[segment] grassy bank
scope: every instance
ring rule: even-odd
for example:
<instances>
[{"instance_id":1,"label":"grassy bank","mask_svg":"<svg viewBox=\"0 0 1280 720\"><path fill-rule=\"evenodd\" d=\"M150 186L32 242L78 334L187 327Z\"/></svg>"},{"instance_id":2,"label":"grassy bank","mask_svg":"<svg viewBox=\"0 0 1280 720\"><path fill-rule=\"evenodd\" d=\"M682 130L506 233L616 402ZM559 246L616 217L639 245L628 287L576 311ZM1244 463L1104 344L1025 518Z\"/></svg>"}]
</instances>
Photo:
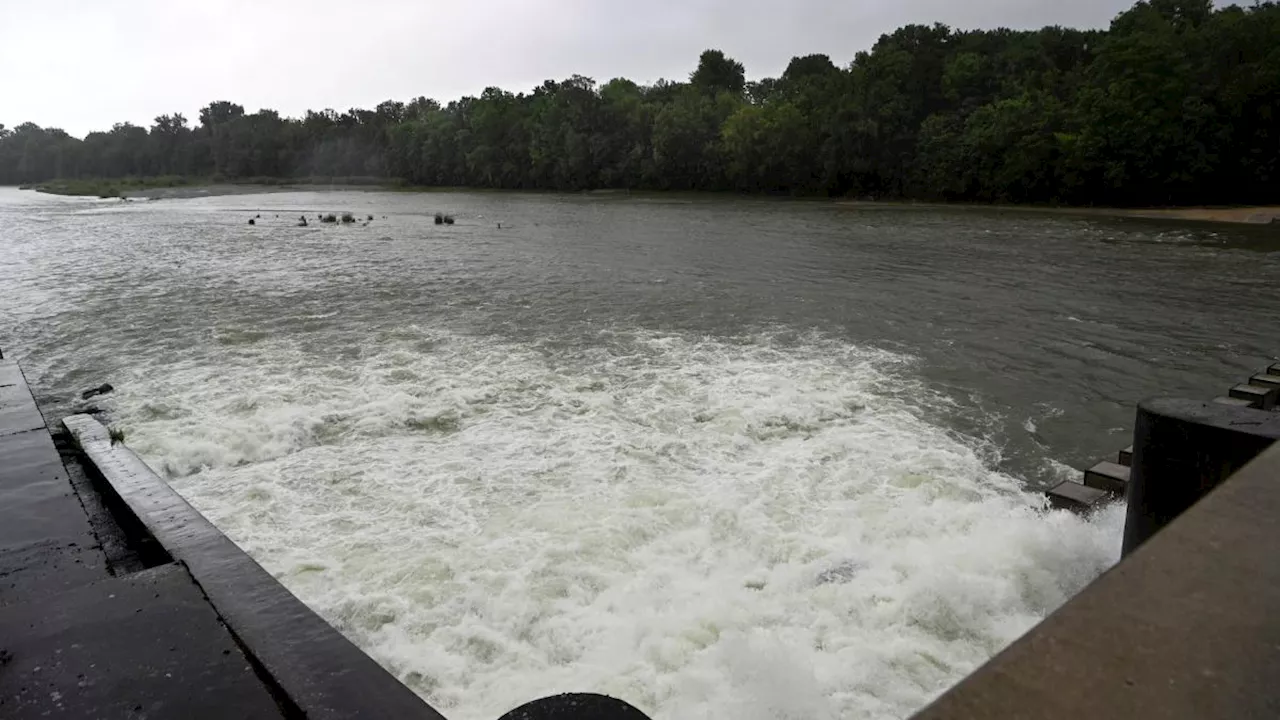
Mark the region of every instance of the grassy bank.
<instances>
[{"instance_id":1,"label":"grassy bank","mask_svg":"<svg viewBox=\"0 0 1280 720\"><path fill-rule=\"evenodd\" d=\"M54 180L35 185L34 190L52 194L76 196L90 196L104 198L124 197L132 192L161 188L188 187L208 184L210 180L202 178L191 178L180 176L167 176L163 177L102 179L66 179Z\"/></svg>"},{"instance_id":2,"label":"grassy bank","mask_svg":"<svg viewBox=\"0 0 1280 720\"><path fill-rule=\"evenodd\" d=\"M218 175L207 177L178 176L72 179L58 179L32 185L23 185L20 189L34 189L40 192L62 195L110 198L144 194L149 190L202 187L214 185L239 185L272 187L289 186L361 186L393 189L405 185L401 179L365 176L316 176L283 178L262 176L258 177L230 178Z\"/></svg>"}]
</instances>

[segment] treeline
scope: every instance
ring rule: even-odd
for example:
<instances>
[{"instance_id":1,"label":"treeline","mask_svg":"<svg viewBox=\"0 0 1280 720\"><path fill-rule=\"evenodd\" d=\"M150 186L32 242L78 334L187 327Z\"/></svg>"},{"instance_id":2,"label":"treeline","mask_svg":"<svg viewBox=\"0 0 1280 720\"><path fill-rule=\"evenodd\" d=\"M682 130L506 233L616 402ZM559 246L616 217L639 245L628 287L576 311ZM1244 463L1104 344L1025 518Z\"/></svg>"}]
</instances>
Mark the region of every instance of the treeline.
<instances>
[{"instance_id":1,"label":"treeline","mask_svg":"<svg viewBox=\"0 0 1280 720\"><path fill-rule=\"evenodd\" d=\"M124 123L81 139L30 124L0 130L0 184L32 183L55 178L106 178L170 175L227 178L386 178L417 185L569 190L604 188L720 190L817 195L1086 204L1280 203L1280 6L1273 2L1214 10L1211 0L1148 0L1117 17L1106 32L1049 27L1038 31L954 31L945 26L907 26L885 36L843 68L822 54L794 58L781 76L747 83L742 65L718 51L705 51L687 83L661 81L645 87L622 78L600 85L579 75L516 95L496 88L443 105L424 97L340 113L324 109L293 120L268 109L248 115L240 105L216 101L201 111L195 128L180 114L159 116L149 129Z\"/></svg>"}]
</instances>

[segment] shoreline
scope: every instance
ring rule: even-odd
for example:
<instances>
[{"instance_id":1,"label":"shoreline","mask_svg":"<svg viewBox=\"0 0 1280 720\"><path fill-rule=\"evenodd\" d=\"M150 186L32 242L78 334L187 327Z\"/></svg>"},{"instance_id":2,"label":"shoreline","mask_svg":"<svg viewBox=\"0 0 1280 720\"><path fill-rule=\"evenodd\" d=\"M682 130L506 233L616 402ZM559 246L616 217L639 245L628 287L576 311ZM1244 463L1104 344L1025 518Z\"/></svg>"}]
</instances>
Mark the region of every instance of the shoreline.
<instances>
[{"instance_id":1,"label":"shoreline","mask_svg":"<svg viewBox=\"0 0 1280 720\"><path fill-rule=\"evenodd\" d=\"M835 205L852 209L948 209L1054 213L1109 217L1257 225L1280 225L1280 205L1216 206L1198 206L1159 208L1122 208L961 203L918 202L889 200L881 201L840 199L832 201ZM187 199L221 196L291 192L381 191L422 193L455 191L460 192L502 191L502 189L401 186L390 184L319 184L282 182L278 184L232 183L192 184L168 187L145 187L121 189L120 198L156 200ZM623 190L606 189L565 193L604 196L631 194ZM667 194L662 191L634 191L639 196L661 196ZM28 188L38 192L49 192L38 187ZM705 193L709 195L728 195L723 193ZM513 190L509 192L544 192Z\"/></svg>"},{"instance_id":2,"label":"shoreline","mask_svg":"<svg viewBox=\"0 0 1280 720\"><path fill-rule=\"evenodd\" d=\"M1216 206L1195 206L1160 208L1123 208L962 203L942 203L899 201L873 201L839 200L837 205L853 208L902 208L1005 211L1033 213L1071 214L1100 217L1206 222L1255 225L1280 225L1280 205Z\"/></svg>"}]
</instances>

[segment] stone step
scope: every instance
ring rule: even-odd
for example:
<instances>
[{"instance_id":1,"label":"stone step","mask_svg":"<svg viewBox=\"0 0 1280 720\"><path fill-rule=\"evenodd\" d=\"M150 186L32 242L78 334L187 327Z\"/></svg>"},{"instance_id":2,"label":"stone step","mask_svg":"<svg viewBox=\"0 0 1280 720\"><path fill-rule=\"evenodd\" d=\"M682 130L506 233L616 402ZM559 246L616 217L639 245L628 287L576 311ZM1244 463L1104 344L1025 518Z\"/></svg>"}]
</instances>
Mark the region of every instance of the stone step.
<instances>
[{"instance_id":1,"label":"stone step","mask_svg":"<svg viewBox=\"0 0 1280 720\"><path fill-rule=\"evenodd\" d=\"M1238 407L1254 407L1254 401L1233 397L1221 396L1213 399L1212 403Z\"/></svg>"},{"instance_id":2,"label":"stone step","mask_svg":"<svg viewBox=\"0 0 1280 720\"><path fill-rule=\"evenodd\" d=\"M1132 462L1133 448L1132 445L1119 451L1117 460L1119 464L1129 468Z\"/></svg>"},{"instance_id":3,"label":"stone step","mask_svg":"<svg viewBox=\"0 0 1280 720\"><path fill-rule=\"evenodd\" d=\"M1280 387L1280 375L1262 374L1256 374L1250 378L1248 384L1260 387L1269 388Z\"/></svg>"},{"instance_id":4,"label":"stone step","mask_svg":"<svg viewBox=\"0 0 1280 720\"><path fill-rule=\"evenodd\" d=\"M1269 374L1276 375L1280 375L1280 363L1273 363L1268 367L1267 372Z\"/></svg>"},{"instance_id":5,"label":"stone step","mask_svg":"<svg viewBox=\"0 0 1280 720\"><path fill-rule=\"evenodd\" d=\"M1107 503L1110 498L1107 492L1070 481L1064 481L1045 492L1051 506L1056 509L1067 510L1083 514L1098 508Z\"/></svg>"},{"instance_id":6,"label":"stone step","mask_svg":"<svg viewBox=\"0 0 1280 720\"><path fill-rule=\"evenodd\" d=\"M1084 485L1088 487L1093 488L1117 495L1123 496L1130 477L1130 468L1120 464L1107 461L1102 461L1084 472Z\"/></svg>"},{"instance_id":7,"label":"stone step","mask_svg":"<svg viewBox=\"0 0 1280 720\"><path fill-rule=\"evenodd\" d=\"M1249 400L1253 403L1252 407L1264 410L1271 410L1275 405L1277 399L1280 395L1280 387L1265 388L1246 384L1239 384L1232 387L1229 392L1229 396L1237 398Z\"/></svg>"}]
</instances>

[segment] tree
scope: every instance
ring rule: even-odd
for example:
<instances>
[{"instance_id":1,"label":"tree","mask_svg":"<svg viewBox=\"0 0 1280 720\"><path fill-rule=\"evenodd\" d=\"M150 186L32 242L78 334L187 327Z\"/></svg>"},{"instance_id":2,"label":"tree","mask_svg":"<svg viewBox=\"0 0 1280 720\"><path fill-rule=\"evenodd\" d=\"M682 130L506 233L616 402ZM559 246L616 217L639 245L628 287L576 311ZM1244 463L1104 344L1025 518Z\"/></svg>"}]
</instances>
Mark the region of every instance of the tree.
<instances>
[{"instance_id":1,"label":"tree","mask_svg":"<svg viewBox=\"0 0 1280 720\"><path fill-rule=\"evenodd\" d=\"M635 188L880 196L994 202L1058 202L1107 204L1280 202L1280 6L1273 2L1215 8L1209 0L1143 0L1117 16L1107 30L1068 29L955 31L943 25L908 25L885 35L846 65L820 54L793 57L779 77L745 80L745 67L718 50L703 51L687 82L660 80L646 87L618 77L602 85L583 75L545 82L523 94L495 88L442 105L425 97L380 102L374 109L320 110L289 119L267 108L247 115L243 106L221 99L201 109L194 129L180 113L158 116L148 130L124 123L80 139L29 123L0 128L0 183L37 182L51 178L178 174L244 178L309 176L322 182L372 176L418 184L550 189Z\"/></svg>"},{"instance_id":2,"label":"tree","mask_svg":"<svg viewBox=\"0 0 1280 720\"><path fill-rule=\"evenodd\" d=\"M745 69L743 64L726 57L721 50L706 50L701 54L697 68L690 76L690 83L705 92L713 95L723 91L740 96L745 88Z\"/></svg>"}]
</instances>

